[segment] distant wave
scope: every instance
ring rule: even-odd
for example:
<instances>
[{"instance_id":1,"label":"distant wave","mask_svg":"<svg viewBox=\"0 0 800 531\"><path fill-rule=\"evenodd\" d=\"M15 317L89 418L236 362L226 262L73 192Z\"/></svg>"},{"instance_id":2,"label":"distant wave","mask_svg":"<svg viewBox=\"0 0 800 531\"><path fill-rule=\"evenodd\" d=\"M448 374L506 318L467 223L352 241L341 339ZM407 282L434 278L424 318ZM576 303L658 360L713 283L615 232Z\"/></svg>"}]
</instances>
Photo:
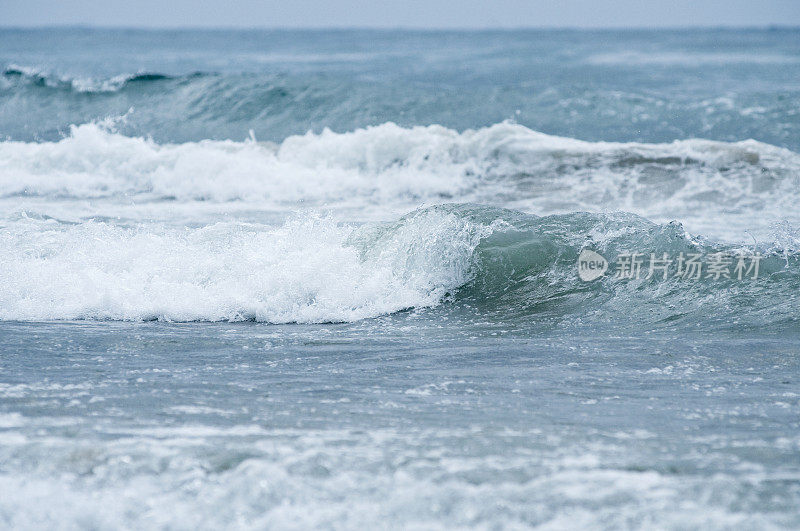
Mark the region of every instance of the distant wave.
<instances>
[{"instance_id":1,"label":"distant wave","mask_svg":"<svg viewBox=\"0 0 800 531\"><path fill-rule=\"evenodd\" d=\"M592 248L610 259L622 252L665 253L745 253L753 250L704 242L688 236L678 224L657 225L635 215L577 213L540 217L513 211L472 205L442 205L417 210L395 222L349 226L313 214L294 217L278 228L238 223L222 223L194 229L174 229L146 224L131 230L100 222L61 224L54 220L25 216L6 221L0 244L0 320L84 319L206 321L251 320L275 323L345 322L391 314L405 309L434 307L446 300L448 308L477 311L487 318L546 321L619 322L634 326L665 326L680 321L684 326L727 327L735 323L739 330L792 323L800 310L800 254L764 248L759 280L615 279L613 274L590 284L577 278L576 260L581 248Z\"/></svg>"},{"instance_id":2,"label":"distant wave","mask_svg":"<svg viewBox=\"0 0 800 531\"><path fill-rule=\"evenodd\" d=\"M65 90L84 94L118 92L134 86L176 79L189 79L208 75L199 72L183 76L173 76L159 73L143 72L120 75L108 78L74 78L52 74L40 71L34 68L15 65L10 65L2 72L2 82L0 88L10 89L13 84L48 89Z\"/></svg>"},{"instance_id":3,"label":"distant wave","mask_svg":"<svg viewBox=\"0 0 800 531\"><path fill-rule=\"evenodd\" d=\"M713 53L691 52L684 51L680 53L672 52L649 53L629 50L623 52L603 53L587 57L586 62L593 65L623 65L683 66L697 67L707 65L715 66L724 65L750 64L755 65L789 65L796 64L800 59L795 56L778 54L720 52Z\"/></svg>"}]
</instances>

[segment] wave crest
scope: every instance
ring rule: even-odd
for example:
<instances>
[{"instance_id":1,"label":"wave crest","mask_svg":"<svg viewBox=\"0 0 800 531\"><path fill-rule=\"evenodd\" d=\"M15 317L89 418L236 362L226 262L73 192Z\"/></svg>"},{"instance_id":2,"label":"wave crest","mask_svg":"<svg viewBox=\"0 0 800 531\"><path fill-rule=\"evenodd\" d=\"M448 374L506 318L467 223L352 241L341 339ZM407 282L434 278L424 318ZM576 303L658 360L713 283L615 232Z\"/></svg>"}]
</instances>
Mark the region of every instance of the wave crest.
<instances>
[{"instance_id":1,"label":"wave crest","mask_svg":"<svg viewBox=\"0 0 800 531\"><path fill-rule=\"evenodd\" d=\"M64 90L84 94L99 94L123 91L128 88L144 84L176 79L187 79L205 75L201 73L196 73L185 76L174 76L152 72L140 72L132 74L123 74L108 78L85 78L61 76L44 72L34 68L15 65L9 65L2 73L0 80L0 88L8 89L17 86L25 86L46 89Z\"/></svg>"},{"instance_id":2,"label":"wave crest","mask_svg":"<svg viewBox=\"0 0 800 531\"><path fill-rule=\"evenodd\" d=\"M113 133L106 124L88 124L72 127L69 136L57 142L30 143L9 141L0 143L0 159L5 177L0 183L0 194L64 195L78 197L156 193L185 200L208 199L223 201L239 199L312 200L342 200L353 195L391 199L396 196L468 198L469 194L530 193L543 189L573 189L573 196L561 196L554 200L588 204L600 200L633 203L657 192L701 202L703 194L716 194L729 201L744 201L744 195L780 194L797 184L800 157L793 152L751 140L733 143L702 140L686 140L663 144L589 142L546 135L506 121L486 128L458 132L438 125L403 128L390 123L344 133L324 132L289 137L280 144L253 142L207 141L160 145L150 140Z\"/></svg>"},{"instance_id":3,"label":"wave crest","mask_svg":"<svg viewBox=\"0 0 800 531\"><path fill-rule=\"evenodd\" d=\"M475 311L499 321L525 319L535 322L616 322L625 326L693 321L710 326L766 326L793 321L799 309L800 270L796 254L760 249L765 254L759 281L654 279L626 280L609 275L598 282L583 282L577 277L576 260L581 248L592 248L610 259L623 252L660 253L742 253L748 250L700 241L689 237L679 224L658 225L634 215L577 213L538 217L519 212L471 205L443 205L416 210L395 222L354 226L336 224L332 219L310 214L293 218L278 229L238 223L223 223L187 230L144 225L130 230L98 222L65 224L52 219L23 216L7 223L0 239L0 319L8 320L85 319L202 321L253 320L274 323L346 322L385 315L411 308L429 308L448 300L455 311Z\"/></svg>"}]
</instances>

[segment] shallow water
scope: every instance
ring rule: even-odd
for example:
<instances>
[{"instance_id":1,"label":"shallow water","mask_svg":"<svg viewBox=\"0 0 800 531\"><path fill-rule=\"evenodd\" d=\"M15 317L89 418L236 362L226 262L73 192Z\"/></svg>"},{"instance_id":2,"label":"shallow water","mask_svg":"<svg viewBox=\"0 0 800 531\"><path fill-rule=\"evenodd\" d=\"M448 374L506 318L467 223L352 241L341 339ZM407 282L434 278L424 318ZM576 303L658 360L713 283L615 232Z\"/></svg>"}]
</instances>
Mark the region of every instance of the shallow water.
<instances>
[{"instance_id":1,"label":"shallow water","mask_svg":"<svg viewBox=\"0 0 800 531\"><path fill-rule=\"evenodd\" d=\"M381 317L380 330L366 335L362 325L309 325L110 323L10 324L3 327L3 422L1 517L16 526L217 528L227 526L318 527L528 527L796 527L800 473L797 404L798 341L741 334L718 336L655 334L648 337L562 334L522 337L511 334L469 339L444 331L417 330L419 315Z\"/></svg>"},{"instance_id":2,"label":"shallow water","mask_svg":"<svg viewBox=\"0 0 800 531\"><path fill-rule=\"evenodd\" d=\"M66 29L0 31L0 368L0 526L15 528L528 528L792 528L800 526L799 212L800 146L800 41L797 30L418 32L386 31L183 32ZM627 278L619 264L628 253L672 259L666 273ZM608 273L588 283L578 277L577 259L586 248L608 259ZM696 255L706 260L700 278L679 274L679 260ZM711 259L730 257L728 276L711 276Z\"/></svg>"}]
</instances>

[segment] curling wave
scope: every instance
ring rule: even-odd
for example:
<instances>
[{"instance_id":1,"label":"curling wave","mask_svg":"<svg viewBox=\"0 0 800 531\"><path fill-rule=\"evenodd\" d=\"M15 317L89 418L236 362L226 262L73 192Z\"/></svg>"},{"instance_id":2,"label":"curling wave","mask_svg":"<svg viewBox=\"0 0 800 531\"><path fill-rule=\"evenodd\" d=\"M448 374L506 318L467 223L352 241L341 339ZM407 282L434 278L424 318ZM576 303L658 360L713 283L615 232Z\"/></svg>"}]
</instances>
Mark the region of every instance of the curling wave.
<instances>
[{"instance_id":1,"label":"curling wave","mask_svg":"<svg viewBox=\"0 0 800 531\"><path fill-rule=\"evenodd\" d=\"M71 224L23 216L7 223L0 239L0 318L7 320L81 319L206 321L253 320L274 323L346 322L385 315L411 308L428 308L442 304L454 310L470 308L501 320L528 318L558 322L576 318L604 323L617 317L629 325L631 312L639 314L635 326L695 320L709 326L757 326L793 322L800 311L798 258L793 250L759 249L764 255L758 280L625 280L612 276L588 284L577 278L576 259L581 248L592 248L610 258L625 251L660 254L729 252L734 255L753 251L705 242L688 236L679 224L658 225L632 214L600 214L578 213L538 217L514 211L471 205L443 205L416 210L394 222L349 226L315 215L297 216L278 228L227 222L190 230L148 225L129 230L98 222Z\"/></svg>"}]
</instances>

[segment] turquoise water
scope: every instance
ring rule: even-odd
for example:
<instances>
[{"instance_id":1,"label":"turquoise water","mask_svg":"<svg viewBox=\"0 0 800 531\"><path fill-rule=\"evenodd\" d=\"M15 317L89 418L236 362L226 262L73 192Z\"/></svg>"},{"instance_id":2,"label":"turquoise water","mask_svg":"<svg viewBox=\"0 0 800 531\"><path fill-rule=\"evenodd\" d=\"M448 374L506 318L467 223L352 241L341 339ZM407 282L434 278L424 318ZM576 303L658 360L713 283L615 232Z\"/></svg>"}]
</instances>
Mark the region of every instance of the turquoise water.
<instances>
[{"instance_id":1,"label":"turquoise water","mask_svg":"<svg viewBox=\"0 0 800 531\"><path fill-rule=\"evenodd\" d=\"M794 528L800 526L799 356L800 42L797 30L413 32L405 31L185 31L0 29L0 525L20 529L371 528ZM578 255L586 249L608 261L606 273L589 282L579 278ZM622 263L633 254L642 259L641 275L626 275ZM685 268L693 255L706 267L696 279ZM670 260L664 274L647 271L651 260ZM713 275L712 262L725 259L725 274Z\"/></svg>"}]
</instances>

